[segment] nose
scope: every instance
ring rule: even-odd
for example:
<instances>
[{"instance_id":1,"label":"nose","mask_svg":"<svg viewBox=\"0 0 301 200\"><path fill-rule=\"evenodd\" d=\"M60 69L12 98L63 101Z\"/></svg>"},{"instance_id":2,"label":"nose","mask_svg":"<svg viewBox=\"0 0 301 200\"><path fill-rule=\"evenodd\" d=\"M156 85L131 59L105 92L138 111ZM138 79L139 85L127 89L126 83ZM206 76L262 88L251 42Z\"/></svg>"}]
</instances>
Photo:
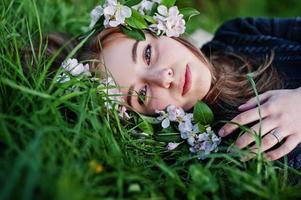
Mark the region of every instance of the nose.
<instances>
[{"instance_id":1,"label":"nose","mask_svg":"<svg viewBox=\"0 0 301 200\"><path fill-rule=\"evenodd\" d=\"M173 81L174 74L172 69L170 68L166 68L162 69L155 69L146 74L145 78L148 82L153 83L160 86L165 88L169 88L171 84Z\"/></svg>"}]
</instances>

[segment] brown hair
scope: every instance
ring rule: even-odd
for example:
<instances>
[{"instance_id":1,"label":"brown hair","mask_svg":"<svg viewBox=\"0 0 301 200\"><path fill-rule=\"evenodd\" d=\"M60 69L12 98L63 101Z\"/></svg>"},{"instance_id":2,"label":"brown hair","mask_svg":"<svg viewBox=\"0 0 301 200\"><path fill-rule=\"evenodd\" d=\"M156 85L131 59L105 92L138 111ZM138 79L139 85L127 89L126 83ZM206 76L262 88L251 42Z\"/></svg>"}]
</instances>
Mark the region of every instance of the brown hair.
<instances>
[{"instance_id":1,"label":"brown hair","mask_svg":"<svg viewBox=\"0 0 301 200\"><path fill-rule=\"evenodd\" d=\"M239 113L237 107L256 95L247 77L247 74L253 72L252 76L256 84L256 88L259 94L269 90L278 89L283 88L283 83L275 69L271 66L273 58L273 53L269 56L267 55L265 59L253 59L244 55L237 55L232 53L216 52L210 54L205 57L201 51L184 38L173 38L180 42L189 49L201 60L208 66L212 76L211 88L203 100L205 102L212 108L217 120L221 119L226 120L230 120Z\"/></svg>"},{"instance_id":2,"label":"brown hair","mask_svg":"<svg viewBox=\"0 0 301 200\"><path fill-rule=\"evenodd\" d=\"M253 59L245 55L239 55L231 53L219 52L213 52L205 57L201 51L184 38L173 38L184 45L201 60L208 66L212 76L211 86L209 91L202 101L206 102L212 109L217 120L221 119L225 120L229 120L236 116L239 112L237 107L256 95L247 77L247 74L253 72L252 76L256 84L256 88L259 94L269 90L284 88L283 82L276 70L272 67L273 53L269 56L268 55L263 59Z\"/></svg>"},{"instance_id":3,"label":"brown hair","mask_svg":"<svg viewBox=\"0 0 301 200\"><path fill-rule=\"evenodd\" d=\"M271 65L273 56L264 60L255 60L242 55L226 54L223 52L216 52L205 57L202 52L186 39L182 37L172 37L174 39L182 44L187 48L204 63L208 66L212 76L212 82L210 90L203 100L212 108L217 119L230 119L239 113L238 112L237 108L240 104L244 103L255 94L246 75L251 72L253 72L253 76L258 92L262 93L269 90L282 88L282 82L276 71ZM76 56L79 60L90 62L91 70L93 72L100 71L96 68L103 66L98 63L101 59L99 56L102 48L112 43L116 38L117 34L122 37L126 37L122 32L120 28L116 27L117 28L109 28L95 35L77 52ZM54 66L58 67L71 50L73 49L78 42L73 38L67 37L66 34L58 33L50 33L46 39L48 45L47 52L47 56L54 55L56 51L64 45L64 48L53 64ZM53 66L51 69L55 69Z\"/></svg>"},{"instance_id":4,"label":"brown hair","mask_svg":"<svg viewBox=\"0 0 301 200\"><path fill-rule=\"evenodd\" d=\"M213 67L213 75L216 79L213 79L211 88L204 100L210 105L218 119L231 119L238 114L238 106L244 103L251 98L255 96L255 92L250 82L247 78L247 74L252 72L252 77L256 85L256 89L259 94L269 90L278 89L283 88L283 83L276 70L272 66L273 54L272 54L264 59L256 60L243 55L229 54L224 54L220 52L217 52L209 56L210 62Z\"/></svg>"}]
</instances>

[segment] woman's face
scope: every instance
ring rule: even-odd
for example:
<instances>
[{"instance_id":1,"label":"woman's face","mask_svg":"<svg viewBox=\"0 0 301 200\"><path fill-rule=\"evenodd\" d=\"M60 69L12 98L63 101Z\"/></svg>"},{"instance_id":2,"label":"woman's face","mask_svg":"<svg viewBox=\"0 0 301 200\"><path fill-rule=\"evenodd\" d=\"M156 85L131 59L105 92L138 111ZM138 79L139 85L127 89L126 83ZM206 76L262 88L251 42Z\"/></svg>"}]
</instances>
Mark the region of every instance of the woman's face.
<instances>
[{"instance_id":1,"label":"woman's face","mask_svg":"<svg viewBox=\"0 0 301 200\"><path fill-rule=\"evenodd\" d=\"M113 77L117 85L121 87L120 91L124 94L124 98L128 105L138 112L150 115L155 113L156 109L161 110L165 109L168 105L175 105L187 110L193 107L197 100L201 100L206 95L210 88L211 80L211 74L207 66L190 51L189 49L179 42L171 38L164 36L157 38L152 37L150 34L146 34L146 41L138 41L125 37L118 37L107 46L104 47L102 53L106 68Z\"/></svg>"}]
</instances>

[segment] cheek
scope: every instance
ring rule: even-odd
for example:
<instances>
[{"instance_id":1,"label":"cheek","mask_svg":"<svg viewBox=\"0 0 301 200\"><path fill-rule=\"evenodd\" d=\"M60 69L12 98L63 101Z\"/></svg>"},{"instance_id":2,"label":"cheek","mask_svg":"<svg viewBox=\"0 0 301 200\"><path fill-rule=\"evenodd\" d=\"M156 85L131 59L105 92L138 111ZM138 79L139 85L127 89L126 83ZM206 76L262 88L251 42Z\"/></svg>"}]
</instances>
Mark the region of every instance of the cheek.
<instances>
[{"instance_id":1,"label":"cheek","mask_svg":"<svg viewBox=\"0 0 301 200\"><path fill-rule=\"evenodd\" d=\"M163 97L164 98L153 98L150 104L149 105L148 109L151 111L159 110L163 110L167 107L168 103L169 102L171 102L168 99Z\"/></svg>"}]
</instances>

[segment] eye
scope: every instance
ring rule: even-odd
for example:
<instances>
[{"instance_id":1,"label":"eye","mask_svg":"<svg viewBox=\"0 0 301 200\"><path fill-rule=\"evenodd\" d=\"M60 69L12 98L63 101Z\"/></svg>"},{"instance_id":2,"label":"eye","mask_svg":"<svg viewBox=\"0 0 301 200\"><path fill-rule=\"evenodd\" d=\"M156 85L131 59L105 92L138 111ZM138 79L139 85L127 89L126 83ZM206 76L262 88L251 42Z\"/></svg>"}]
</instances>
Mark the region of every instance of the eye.
<instances>
[{"instance_id":1,"label":"eye","mask_svg":"<svg viewBox=\"0 0 301 200\"><path fill-rule=\"evenodd\" d=\"M147 92L147 85L146 85L141 89L139 90L138 95L138 103L141 105L145 103L146 96Z\"/></svg>"},{"instance_id":2,"label":"eye","mask_svg":"<svg viewBox=\"0 0 301 200\"><path fill-rule=\"evenodd\" d=\"M150 44L149 43L145 49L144 54L144 56L146 61L148 65L150 64L151 60L151 50L152 48Z\"/></svg>"}]
</instances>

